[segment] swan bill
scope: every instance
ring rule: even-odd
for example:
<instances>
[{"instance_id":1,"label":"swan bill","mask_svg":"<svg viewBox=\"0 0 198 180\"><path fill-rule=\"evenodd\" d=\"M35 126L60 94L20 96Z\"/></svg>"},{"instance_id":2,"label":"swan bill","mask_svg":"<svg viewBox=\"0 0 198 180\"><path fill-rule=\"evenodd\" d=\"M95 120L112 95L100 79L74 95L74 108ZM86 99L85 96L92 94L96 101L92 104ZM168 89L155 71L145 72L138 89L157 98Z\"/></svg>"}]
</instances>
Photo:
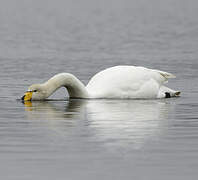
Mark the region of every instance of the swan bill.
<instances>
[{"instance_id":1,"label":"swan bill","mask_svg":"<svg viewBox=\"0 0 198 180\"><path fill-rule=\"evenodd\" d=\"M33 91L27 91L23 97L20 99L23 101L31 101L32 99Z\"/></svg>"}]
</instances>

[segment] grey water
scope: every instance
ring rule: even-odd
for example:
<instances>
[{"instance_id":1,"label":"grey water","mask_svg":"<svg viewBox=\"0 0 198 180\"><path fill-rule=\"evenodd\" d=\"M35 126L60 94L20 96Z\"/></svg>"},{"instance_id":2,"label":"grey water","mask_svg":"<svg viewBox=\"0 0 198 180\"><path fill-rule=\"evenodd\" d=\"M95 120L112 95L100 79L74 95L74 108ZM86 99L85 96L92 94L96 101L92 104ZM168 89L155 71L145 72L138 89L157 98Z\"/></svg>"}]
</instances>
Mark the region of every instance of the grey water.
<instances>
[{"instance_id":1,"label":"grey water","mask_svg":"<svg viewBox=\"0 0 198 180\"><path fill-rule=\"evenodd\" d=\"M148 180L193 180L198 178L198 59L198 2L193 0L99 0L86 0L82 1L62 0L20 0L0 0L0 179L7 180L55 180L101 179ZM75 74L85 85L94 74L104 69L116 65L134 65L154 68L173 73L178 77L169 81L168 87L182 91L181 98L154 100L69 100L65 88L59 90L51 97L50 101L22 103L19 99L31 84L44 82L57 73L66 72Z\"/></svg>"}]
</instances>

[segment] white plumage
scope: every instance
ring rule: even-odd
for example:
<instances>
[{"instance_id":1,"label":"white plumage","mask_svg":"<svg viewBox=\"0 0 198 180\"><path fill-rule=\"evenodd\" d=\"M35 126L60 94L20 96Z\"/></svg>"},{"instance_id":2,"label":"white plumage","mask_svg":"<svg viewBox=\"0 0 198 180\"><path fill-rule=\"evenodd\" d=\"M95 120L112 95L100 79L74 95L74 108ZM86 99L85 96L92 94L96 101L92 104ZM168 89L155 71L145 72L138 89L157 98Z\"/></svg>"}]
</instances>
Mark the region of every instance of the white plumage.
<instances>
[{"instance_id":1,"label":"white plumage","mask_svg":"<svg viewBox=\"0 0 198 180\"><path fill-rule=\"evenodd\" d=\"M68 73L64 73L58 74L53 77L43 84L38 84L30 86L28 90L32 92L37 91L32 94L31 100L40 100L45 99L51 95L56 90L61 87L66 87L71 98L109 98L130 99L134 99L142 98L147 99L171 97L175 96L179 96L180 92L171 89L164 86L169 78L175 78L175 76L170 73L165 72L161 71L142 67L130 66L116 66L104 70L100 72L93 76L89 82L86 87L73 75Z\"/></svg>"}]
</instances>

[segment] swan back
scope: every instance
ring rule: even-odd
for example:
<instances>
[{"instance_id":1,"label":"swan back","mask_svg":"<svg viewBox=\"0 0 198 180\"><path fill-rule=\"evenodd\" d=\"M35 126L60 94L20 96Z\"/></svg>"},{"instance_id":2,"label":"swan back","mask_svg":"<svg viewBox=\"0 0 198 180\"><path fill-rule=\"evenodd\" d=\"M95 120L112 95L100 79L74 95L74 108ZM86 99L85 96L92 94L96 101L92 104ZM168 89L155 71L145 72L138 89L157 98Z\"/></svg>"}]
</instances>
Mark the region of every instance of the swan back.
<instances>
[{"instance_id":1,"label":"swan back","mask_svg":"<svg viewBox=\"0 0 198 180\"><path fill-rule=\"evenodd\" d=\"M169 77L173 77L173 75L172 74L161 71L146 68L142 67L128 66L114 66L116 67L109 68L102 71L93 76L90 81L86 87L89 93L90 97L101 98L107 98L105 97L114 98L156 98L158 94L161 85L165 83Z\"/></svg>"}]
</instances>

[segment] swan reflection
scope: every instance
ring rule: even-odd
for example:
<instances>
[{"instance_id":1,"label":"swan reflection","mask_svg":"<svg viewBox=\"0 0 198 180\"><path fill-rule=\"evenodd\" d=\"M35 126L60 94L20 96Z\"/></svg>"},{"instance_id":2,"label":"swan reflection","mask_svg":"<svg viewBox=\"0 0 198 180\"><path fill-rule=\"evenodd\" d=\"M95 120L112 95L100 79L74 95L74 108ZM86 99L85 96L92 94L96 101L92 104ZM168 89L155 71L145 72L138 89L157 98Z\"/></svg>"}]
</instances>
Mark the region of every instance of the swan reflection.
<instances>
[{"instance_id":1,"label":"swan reflection","mask_svg":"<svg viewBox=\"0 0 198 180\"><path fill-rule=\"evenodd\" d=\"M89 139L88 141L101 143L107 146L117 146L125 148L130 145L133 145L133 147L138 148L142 146L146 141L150 139L157 138L163 129L165 123L168 116L169 103L164 100L92 100L75 100L63 101L55 101L33 102L24 105L27 112L28 119L33 120L38 119L43 120L47 120L49 128L52 128L57 131L63 135L66 133L68 134L69 127L73 127L77 129L83 129L83 133ZM79 133L82 133L80 130Z\"/></svg>"}]
</instances>

